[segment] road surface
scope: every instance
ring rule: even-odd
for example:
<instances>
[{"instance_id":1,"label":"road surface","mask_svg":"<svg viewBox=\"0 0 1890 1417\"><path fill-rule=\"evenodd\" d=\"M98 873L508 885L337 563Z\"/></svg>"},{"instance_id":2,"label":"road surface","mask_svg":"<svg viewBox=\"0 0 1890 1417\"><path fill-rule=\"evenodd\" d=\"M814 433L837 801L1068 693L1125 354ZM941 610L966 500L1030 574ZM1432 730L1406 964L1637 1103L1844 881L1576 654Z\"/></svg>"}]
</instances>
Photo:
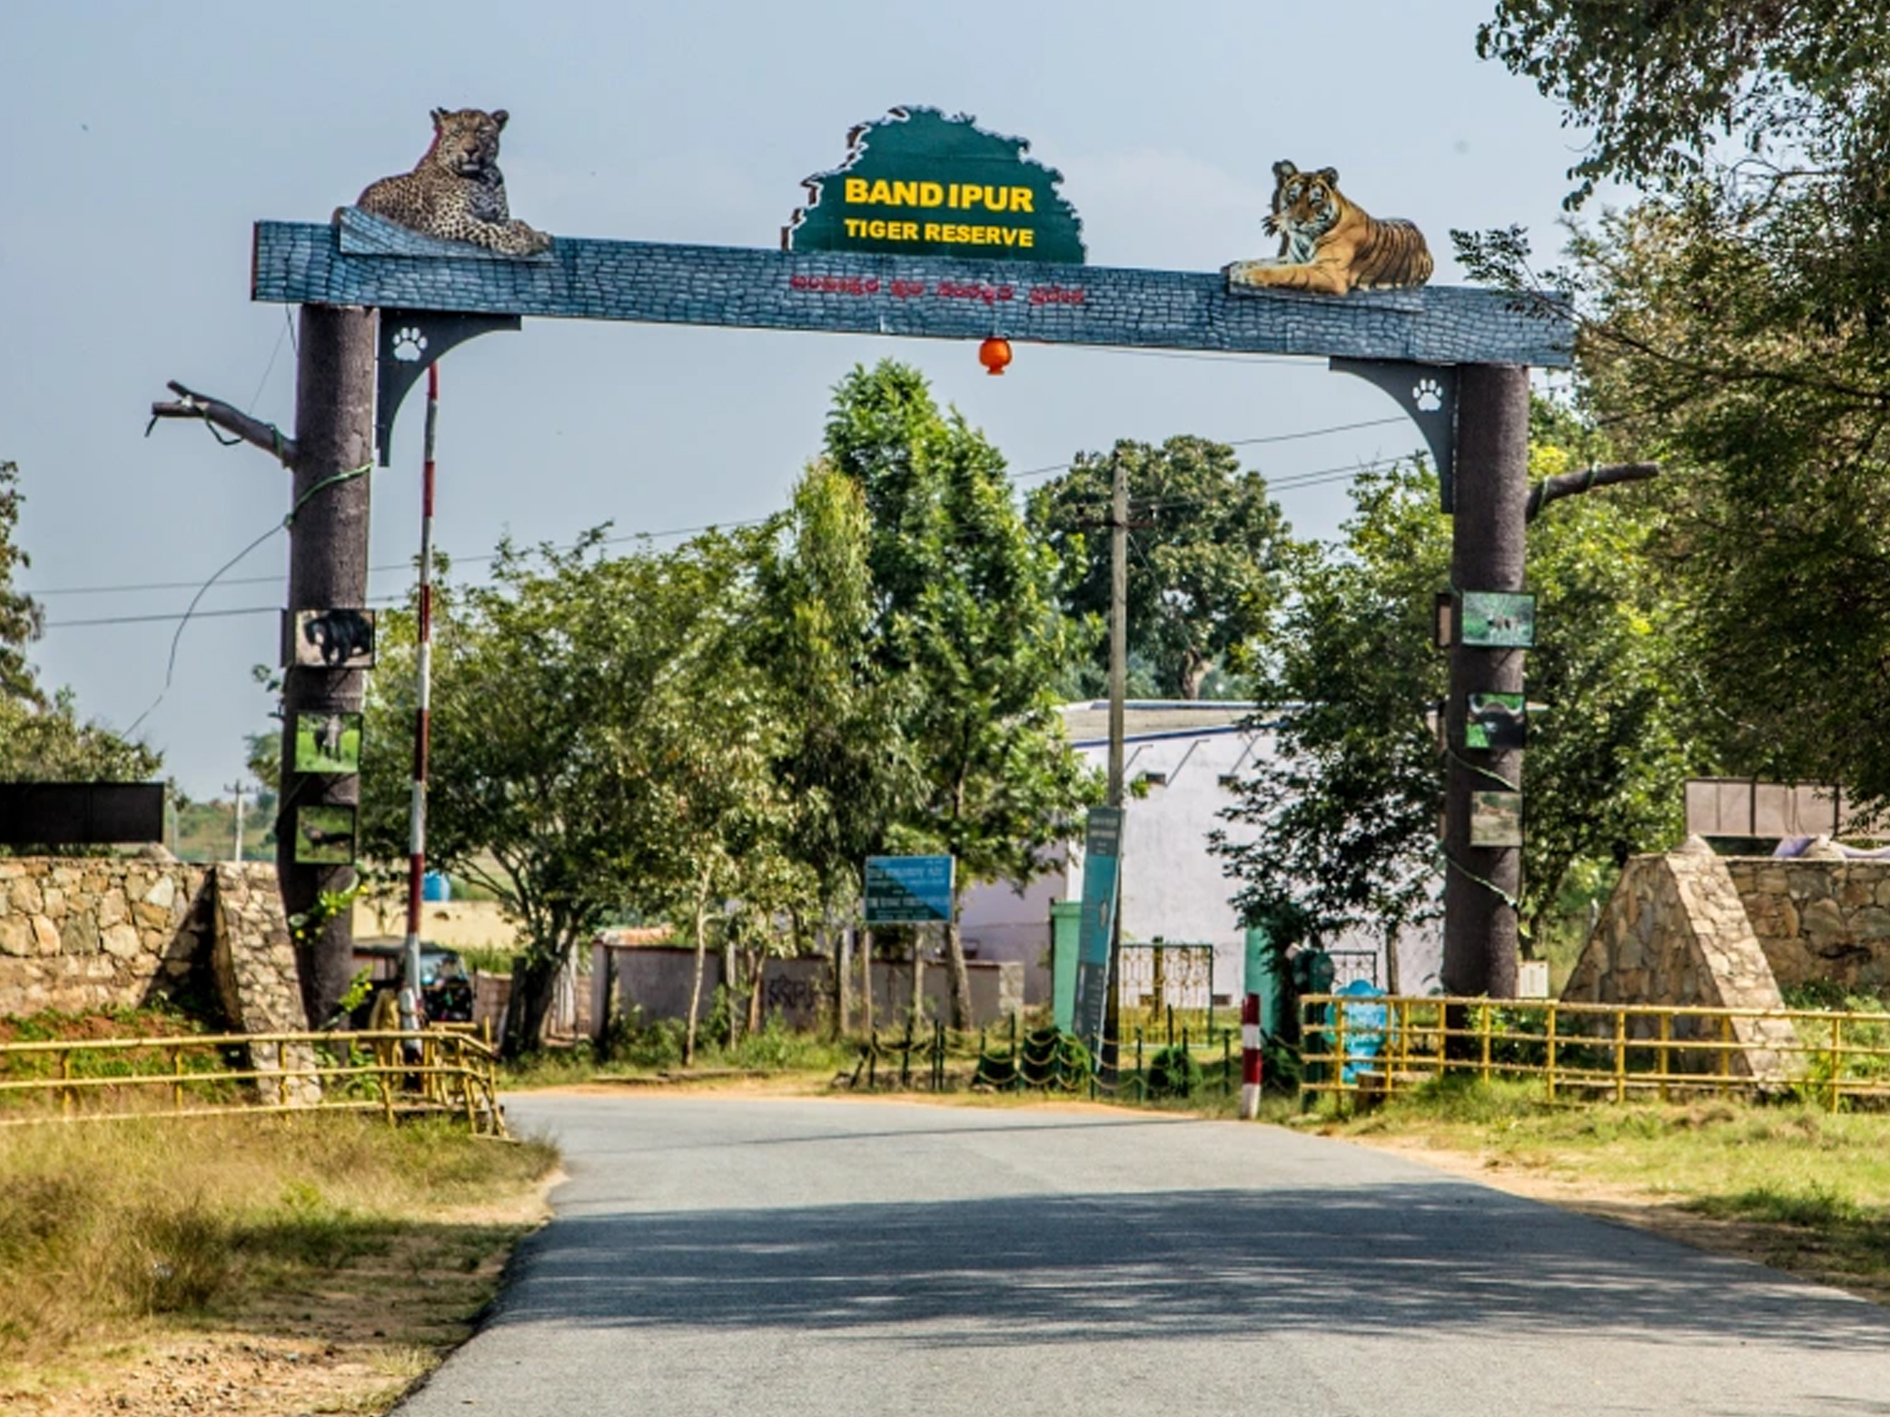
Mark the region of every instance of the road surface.
<instances>
[{"instance_id":1,"label":"road surface","mask_svg":"<svg viewBox=\"0 0 1890 1417\"><path fill-rule=\"evenodd\" d=\"M899 1414L1188 1414L1512 1417L1523 1414L1797 1417L1890 1415L1890 1311L1767 1270L1496 1192L1385 1153L1275 1128L1118 1112L959 1108L895 1102L683 1096L520 1095L509 1103L514 1126L547 1131L564 1147L570 1179L553 1195L557 1218L528 1244L493 1319L401 1409L402 1416L652 1417L895 1417Z\"/></svg>"}]
</instances>

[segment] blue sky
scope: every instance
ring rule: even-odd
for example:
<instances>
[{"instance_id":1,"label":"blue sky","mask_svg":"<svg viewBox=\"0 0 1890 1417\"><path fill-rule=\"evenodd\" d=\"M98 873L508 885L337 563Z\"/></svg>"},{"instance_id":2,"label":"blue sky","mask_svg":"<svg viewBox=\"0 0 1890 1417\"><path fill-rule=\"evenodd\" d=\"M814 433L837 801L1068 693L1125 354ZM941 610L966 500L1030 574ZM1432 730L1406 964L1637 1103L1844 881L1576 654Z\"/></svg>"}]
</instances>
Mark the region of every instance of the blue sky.
<instances>
[{"instance_id":1,"label":"blue sky","mask_svg":"<svg viewBox=\"0 0 1890 1417\"><path fill-rule=\"evenodd\" d=\"M1270 251L1259 230L1276 157L1340 169L1346 192L1373 213L1417 219L1454 283L1446 230L1525 222L1548 247L1578 140L1528 84L1474 58L1473 34L1489 0L1355 0L1351 5L1217 4L755 4L217 3L10 0L0 11L0 110L11 140L0 166L0 457L20 462L27 502L20 531L51 626L33 656L47 682L73 686L85 712L124 728L162 689L175 622L80 626L72 621L180 614L197 584L286 511L286 475L253 449L219 449L200 428L170 423L144 438L147 406L173 377L291 427L294 371L283 309L247 301L249 226L257 218L321 220L373 178L410 167L428 143L430 107L507 107L504 165L515 214L557 234L772 247L808 176L840 161L848 127L900 103L931 103L1032 141L1034 156L1062 170L1095 263L1200 270ZM1396 411L1384 395L1311 362L1214 360L1023 346L1005 379L984 378L970 344L540 321L455 351L442 363L438 542L467 564L501 536L562 541L607 520L621 533L748 519L776 510L817 441L830 387L852 364L892 355L913 362L1023 470L1066 462L1076 451L1187 432L1231 441L1383 418ZM266 727L270 703L248 669L275 656L276 620L262 612L194 620L183 632L174 685L140 730L191 794L209 796L241 769L243 734ZM405 564L417 540L418 448L412 409L374 488L373 563ZM1257 449L1247 461L1273 477L1339 467L1417 447L1416 431L1396 424ZM280 604L287 545L279 535L249 556L202 608L229 611ZM1281 493L1296 526L1330 536L1346 512L1342 480ZM371 594L398 596L405 571L376 575Z\"/></svg>"}]
</instances>

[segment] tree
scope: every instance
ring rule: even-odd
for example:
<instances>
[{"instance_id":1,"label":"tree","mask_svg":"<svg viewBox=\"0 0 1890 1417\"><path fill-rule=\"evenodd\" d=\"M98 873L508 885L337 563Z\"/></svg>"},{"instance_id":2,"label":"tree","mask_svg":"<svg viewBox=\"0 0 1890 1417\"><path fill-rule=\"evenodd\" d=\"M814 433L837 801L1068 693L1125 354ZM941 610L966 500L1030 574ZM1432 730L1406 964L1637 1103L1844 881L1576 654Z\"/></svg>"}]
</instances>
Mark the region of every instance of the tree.
<instances>
[{"instance_id":1,"label":"tree","mask_svg":"<svg viewBox=\"0 0 1890 1417\"><path fill-rule=\"evenodd\" d=\"M765 759L752 718L730 725L750 703L734 642L749 554L745 543L710 534L664 554L648 549L600 560L594 532L574 550L500 548L491 586L448 589L436 598L428 841L430 858L490 890L520 922L526 949L513 986L520 996L506 1042L513 1052L538 1046L558 972L612 911L627 903L659 909L681 898L689 880L721 881L716 869L740 848L732 837L713 853L694 849L706 833L704 795L737 796L751 778L729 774L731 764ZM375 679L363 760L365 854L391 860L405 857L412 726L411 618L395 616Z\"/></svg>"},{"instance_id":2,"label":"tree","mask_svg":"<svg viewBox=\"0 0 1890 1417\"><path fill-rule=\"evenodd\" d=\"M142 744L129 741L96 722L81 720L73 694L64 688L49 697L39 683L26 649L43 631L43 612L36 601L13 586L14 571L30 567L30 556L18 545L15 534L22 502L17 464L0 460L0 780L80 781L97 780L147 780L161 771L162 755Z\"/></svg>"},{"instance_id":3,"label":"tree","mask_svg":"<svg viewBox=\"0 0 1890 1417\"><path fill-rule=\"evenodd\" d=\"M18 489L18 465L10 461L0 461L0 701L19 702L36 707L46 702L26 656L26 646L42 634L44 614L36 601L12 586L15 570L31 568L30 556L17 544L16 531L22 496Z\"/></svg>"},{"instance_id":4,"label":"tree","mask_svg":"<svg viewBox=\"0 0 1890 1417\"><path fill-rule=\"evenodd\" d=\"M890 674L875 653L876 595L870 562L872 531L861 485L824 462L808 467L776 535L762 542L757 573L758 615L749 643L754 663L766 675L784 733L774 772L798 804L788 852L815 876L822 912L834 917L858 895L863 857L884 847L894 825L913 811L920 789L919 773L902 728L912 700L911 684Z\"/></svg>"},{"instance_id":5,"label":"tree","mask_svg":"<svg viewBox=\"0 0 1890 1417\"><path fill-rule=\"evenodd\" d=\"M1067 473L1036 490L1029 499L1029 524L1056 552L1063 569L1059 595L1066 612L1098 627L1106 623L1111 589L1109 514L1113 463L1126 464L1133 526L1128 571L1129 652L1152 668L1156 693L1165 698L1194 699L1217 663L1240 675L1254 668L1253 653L1267 630L1303 557L1260 473L1242 471L1232 448L1193 436L1175 436L1158 447L1130 441L1117 442L1112 453L1080 453ZM1107 682L1107 638L1093 631L1084 687L1097 692Z\"/></svg>"},{"instance_id":6,"label":"tree","mask_svg":"<svg viewBox=\"0 0 1890 1417\"><path fill-rule=\"evenodd\" d=\"M1537 282L1519 233L1495 233L1466 243L1474 270L1515 287L1543 284L1581 320L1578 360L1585 403L1615 440L1668 465L1658 554L1671 573L1699 698L1714 708L1699 724L1711 755L1736 771L1837 782L1855 797L1890 803L1890 683L1882 670L1890 649L1890 453L1890 171L1881 160L1890 126L1890 23L1878 7L1846 0L1804 7L1735 0L1635 7L1506 0L1478 43L1566 106L1570 121L1592 129L1595 141L1577 168L1578 198L1603 176L1644 183L1643 200L1576 237L1569 266Z\"/></svg>"},{"instance_id":7,"label":"tree","mask_svg":"<svg viewBox=\"0 0 1890 1417\"><path fill-rule=\"evenodd\" d=\"M1436 843L1446 761L1424 712L1445 693L1446 658L1430 645L1432 595L1449 582L1450 536L1430 470L1407 465L1359 477L1343 543L1310 566L1284 619L1265 717L1276 723L1275 753L1244 780L1229 820L1258 829L1252 840L1216 842L1239 884L1234 902L1252 922L1289 917L1314 937L1367 923L1390 932L1435 915L1442 862ZM1538 599L1538 643L1530 663L1529 699L1547 704L1531 721L1523 790L1529 811L1520 912L1527 932L1539 932L1572 870L1583 861L1614 862L1677 836L1689 703L1676 685L1678 648L1664 633L1663 580L1646 547L1659 523L1640 491L1575 500L1533 524L1528 549L1528 580ZM1569 449L1539 440L1532 449L1533 472L1544 478L1567 470ZM1546 430L1561 422L1542 410L1538 422Z\"/></svg>"},{"instance_id":8,"label":"tree","mask_svg":"<svg viewBox=\"0 0 1890 1417\"><path fill-rule=\"evenodd\" d=\"M1062 733L1053 687L1066 652L1063 624L1054 604L1054 563L1050 550L1032 538L1012 498L1000 453L957 413L941 414L918 372L887 360L871 371L859 366L840 383L827 423L826 454L831 467L859 484L873 527L868 561L875 595L875 656L884 673L910 686L904 731L924 779L920 802L899 833L907 844L942 849L957 857L956 896L975 880L1006 880L1021 885L1043 870L1043 848L1068 836L1074 814L1095 793ZM955 901L946 933L955 1027L968 1026L971 1000Z\"/></svg>"}]
</instances>

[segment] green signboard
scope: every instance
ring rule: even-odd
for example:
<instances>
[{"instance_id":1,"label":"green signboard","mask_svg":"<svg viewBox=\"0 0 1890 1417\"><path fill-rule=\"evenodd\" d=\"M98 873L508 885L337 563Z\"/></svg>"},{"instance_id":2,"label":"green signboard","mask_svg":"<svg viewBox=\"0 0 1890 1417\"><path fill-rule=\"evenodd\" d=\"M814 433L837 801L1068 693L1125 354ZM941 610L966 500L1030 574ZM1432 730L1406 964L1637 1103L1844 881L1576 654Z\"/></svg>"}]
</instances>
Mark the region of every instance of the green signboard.
<instances>
[{"instance_id":1,"label":"green signboard","mask_svg":"<svg viewBox=\"0 0 1890 1417\"><path fill-rule=\"evenodd\" d=\"M946 116L939 109L915 106L892 109L886 117L851 130L847 160L837 169L805 179L810 198L783 230L783 249L795 251L836 251L1074 264L1086 261L1079 217L1057 190L1062 174L1027 157L1028 142L980 130L969 115Z\"/></svg>"}]
</instances>

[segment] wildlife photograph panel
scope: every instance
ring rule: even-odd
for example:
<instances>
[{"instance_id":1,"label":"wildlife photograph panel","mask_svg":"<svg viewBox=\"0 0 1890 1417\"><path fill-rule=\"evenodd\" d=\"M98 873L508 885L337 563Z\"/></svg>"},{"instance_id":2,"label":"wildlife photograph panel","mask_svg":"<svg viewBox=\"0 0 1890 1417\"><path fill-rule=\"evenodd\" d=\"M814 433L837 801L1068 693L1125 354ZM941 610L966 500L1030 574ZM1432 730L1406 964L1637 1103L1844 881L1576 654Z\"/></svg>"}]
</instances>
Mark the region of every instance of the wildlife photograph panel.
<instances>
[{"instance_id":1,"label":"wildlife photograph panel","mask_svg":"<svg viewBox=\"0 0 1890 1417\"><path fill-rule=\"evenodd\" d=\"M332 608L294 611L288 662L295 667L341 669L370 669L375 661L375 611L362 609Z\"/></svg>"},{"instance_id":2,"label":"wildlife photograph panel","mask_svg":"<svg viewBox=\"0 0 1890 1417\"><path fill-rule=\"evenodd\" d=\"M1494 750L1522 749L1525 745L1527 729L1525 697L1518 693L1475 693L1468 695L1464 746L1471 749Z\"/></svg>"},{"instance_id":3,"label":"wildlife photograph panel","mask_svg":"<svg viewBox=\"0 0 1890 1417\"><path fill-rule=\"evenodd\" d=\"M307 805L297 808L293 858L297 864L322 865L348 865L354 863L356 809L345 805Z\"/></svg>"},{"instance_id":4,"label":"wildlife photograph panel","mask_svg":"<svg viewBox=\"0 0 1890 1417\"><path fill-rule=\"evenodd\" d=\"M296 772L326 774L348 774L358 772L360 767L363 724L363 714L359 712L297 713L294 746L294 768Z\"/></svg>"},{"instance_id":5,"label":"wildlife photograph panel","mask_svg":"<svg viewBox=\"0 0 1890 1417\"><path fill-rule=\"evenodd\" d=\"M1527 593L1465 591L1462 595L1460 643L1468 646L1492 648L1532 648L1534 644L1535 614L1535 596Z\"/></svg>"}]
</instances>

